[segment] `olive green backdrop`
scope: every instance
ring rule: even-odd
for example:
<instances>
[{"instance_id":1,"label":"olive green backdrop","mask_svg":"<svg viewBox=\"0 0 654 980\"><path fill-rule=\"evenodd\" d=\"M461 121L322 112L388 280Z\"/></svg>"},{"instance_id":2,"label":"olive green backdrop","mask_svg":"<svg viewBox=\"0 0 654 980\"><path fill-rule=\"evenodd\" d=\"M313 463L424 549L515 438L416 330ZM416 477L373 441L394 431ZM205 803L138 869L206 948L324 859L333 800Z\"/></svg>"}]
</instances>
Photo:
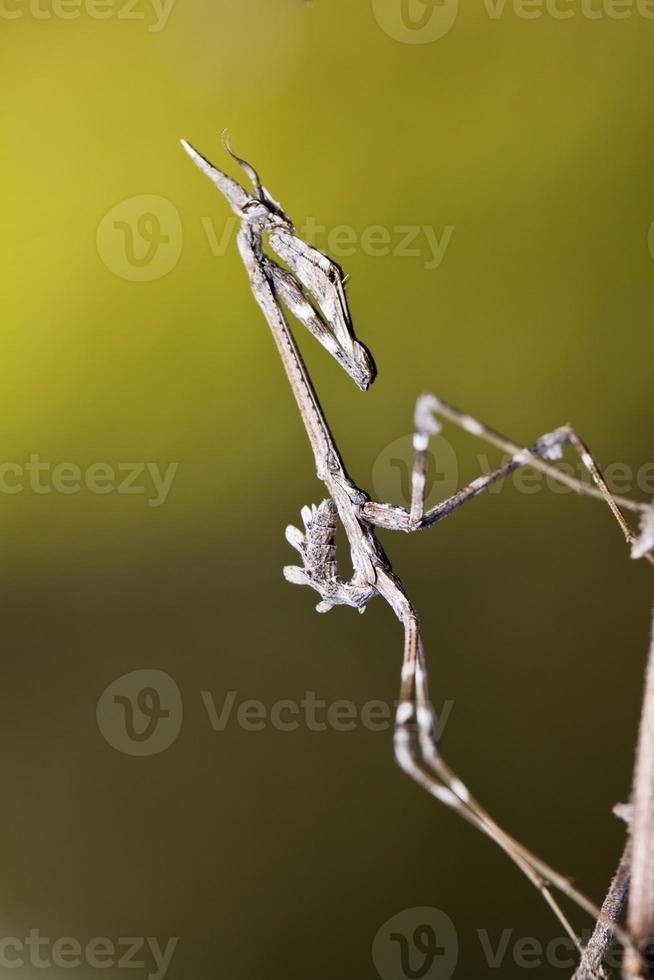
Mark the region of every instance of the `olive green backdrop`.
<instances>
[{"instance_id":1,"label":"olive green backdrop","mask_svg":"<svg viewBox=\"0 0 654 980\"><path fill-rule=\"evenodd\" d=\"M54 9L6 1L0 21L2 55L3 292L0 361L3 467L1 595L3 632L0 934L23 942L32 929L51 939L179 937L168 978L374 979L373 940L386 921L404 910L435 907L451 918L460 945L455 977L529 975L513 956L521 938L547 944L562 933L537 894L495 848L404 778L393 762L390 731L266 727L250 732L232 714L223 732L211 730L206 691L219 710L228 691L272 708L280 699L394 703L398 686L402 632L379 601L361 618L345 608L317 617L314 596L284 583L281 567L293 559L282 529L321 494L308 447L267 328L248 291L227 204L178 147L182 136L234 174L218 138L223 127L296 222L348 227L330 239L346 272L354 321L380 367L376 385L364 396L310 338L300 338L350 473L370 492L402 494L402 471L415 396L429 388L522 442L571 420L604 463L652 464L652 258L654 23L635 8L625 20L570 3L571 19L468 2L441 37L420 36L419 16L444 17L415 0L413 28L400 19L400 2L177 0L166 20L148 4ZM623 832L610 807L628 796L652 593L648 567L630 562L619 533L600 503L513 484L419 537L382 537L422 616L435 703L452 709L444 737L448 758L500 821L599 900L619 854ZM141 758L115 747L120 719L100 696L118 678L139 670L169 674L183 701L183 723L167 749ZM477 453L499 459L478 441L447 429L434 476L449 488L454 457L461 481L478 475ZM147 476L133 477L144 493L119 492L106 467L147 463L179 467L160 507ZM11 976L147 977L148 968L37 968L27 956ZM38 488L23 468L35 454L45 464L72 464L68 487L43 469ZM70 488L96 463L105 463L105 492ZM506 956L498 973L483 954L484 936L496 948L505 930ZM454 969L451 946L426 976L442 980ZM573 972L549 961L530 973L557 978ZM447 246L434 260L423 226ZM382 980L403 979L388 959Z\"/></svg>"}]
</instances>

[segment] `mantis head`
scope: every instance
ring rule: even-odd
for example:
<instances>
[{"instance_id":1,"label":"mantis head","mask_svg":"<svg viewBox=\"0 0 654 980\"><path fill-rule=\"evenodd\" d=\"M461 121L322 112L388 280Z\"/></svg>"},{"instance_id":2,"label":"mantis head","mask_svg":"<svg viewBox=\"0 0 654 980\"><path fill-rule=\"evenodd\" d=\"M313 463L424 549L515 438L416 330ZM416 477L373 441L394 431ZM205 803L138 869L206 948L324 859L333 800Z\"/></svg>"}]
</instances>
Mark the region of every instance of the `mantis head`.
<instances>
[{"instance_id":1,"label":"mantis head","mask_svg":"<svg viewBox=\"0 0 654 980\"><path fill-rule=\"evenodd\" d=\"M226 140L225 148L248 176L254 189L252 195L229 176L216 168L187 142L182 139L182 146L200 169L218 187L242 222L261 236L266 232L270 247L285 264L285 269L263 254L256 257L274 292L276 301L283 304L331 354L362 390L366 390L375 378L376 370L371 354L356 338L344 289L345 279L341 268L324 254L295 235L291 220L262 184L252 166L234 154Z\"/></svg>"},{"instance_id":2,"label":"mantis head","mask_svg":"<svg viewBox=\"0 0 654 980\"><path fill-rule=\"evenodd\" d=\"M230 155L248 175L253 187L253 194L249 193L234 180L213 165L189 143L185 140L181 140L182 146L201 171L219 188L231 206L233 211L242 221L255 227L262 232L272 232L278 230L292 231L292 223L278 202L274 200L260 181L257 173L252 166L234 154L226 137L222 137L225 147Z\"/></svg>"}]
</instances>

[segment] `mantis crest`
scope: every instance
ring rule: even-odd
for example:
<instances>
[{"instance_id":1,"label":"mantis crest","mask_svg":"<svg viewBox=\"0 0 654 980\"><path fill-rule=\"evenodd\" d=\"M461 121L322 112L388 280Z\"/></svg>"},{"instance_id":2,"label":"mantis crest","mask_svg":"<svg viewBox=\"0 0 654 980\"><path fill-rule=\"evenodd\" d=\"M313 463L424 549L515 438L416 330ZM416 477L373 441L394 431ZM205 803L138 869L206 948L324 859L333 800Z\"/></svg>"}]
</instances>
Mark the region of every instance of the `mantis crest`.
<instances>
[{"instance_id":1,"label":"mantis crest","mask_svg":"<svg viewBox=\"0 0 654 980\"><path fill-rule=\"evenodd\" d=\"M418 616L377 537L376 527L405 532L427 529L522 466L533 466L577 491L606 501L636 559L642 557L653 563L654 523L652 507L612 495L591 453L570 425L561 426L524 448L433 395L420 395L414 413L414 458L409 509L373 500L349 478L288 323L288 312L314 336L364 392L377 374L371 354L355 335L346 297L343 272L334 261L295 235L291 220L262 184L254 168L227 149L252 184L252 193L214 166L185 140L182 146L203 173L217 186L241 221L237 241L253 295L271 329L313 451L317 475L328 492L321 504L302 507L303 530L290 526L285 535L300 557L301 565L287 566L283 571L288 582L313 588L321 598L316 608L322 614L341 604L362 611L377 595L388 603L403 628L404 642L398 706L395 719L394 750L398 765L419 785L497 843L541 893L581 951L583 947L552 894L555 888L597 918L603 914L568 881L499 827L443 759L438 742L436 722L429 695L425 655ZM509 454L506 462L426 511L424 505L429 437L439 432L443 419ZM337 572L335 542L337 521L344 527L354 573L349 581L342 581ZM592 484L576 479L555 466L567 446L579 454L592 479ZM641 514L641 534L634 533L622 510ZM628 947L630 939L614 924L613 930ZM281 265L264 251L264 244L285 264Z\"/></svg>"}]
</instances>

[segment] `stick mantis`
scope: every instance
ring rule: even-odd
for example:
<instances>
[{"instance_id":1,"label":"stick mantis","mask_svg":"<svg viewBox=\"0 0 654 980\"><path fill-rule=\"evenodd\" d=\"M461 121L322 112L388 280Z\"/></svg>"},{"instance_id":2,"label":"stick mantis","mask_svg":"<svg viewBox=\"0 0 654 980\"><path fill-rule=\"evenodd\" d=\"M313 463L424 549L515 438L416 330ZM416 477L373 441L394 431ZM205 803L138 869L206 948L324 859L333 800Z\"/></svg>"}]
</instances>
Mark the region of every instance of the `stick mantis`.
<instances>
[{"instance_id":1,"label":"stick mantis","mask_svg":"<svg viewBox=\"0 0 654 980\"><path fill-rule=\"evenodd\" d=\"M577 491L606 501L636 559L643 557L654 564L654 524L652 506L612 495L589 449L569 424L544 435L526 449L433 395L420 395L414 413L414 454L410 509L374 501L349 478L283 309L307 328L364 392L374 380L376 369L371 354L355 335L344 288L344 273L334 261L296 236L291 220L266 189L252 166L234 154L226 141L226 149L252 182L252 194L215 166L184 140L182 146L203 173L218 187L240 220L237 242L253 295L269 325L313 451L317 475L329 494L318 506L302 507L303 530L287 527L286 539L299 553L303 566L287 566L283 571L288 582L313 588L321 597L316 609L323 614L337 605L351 606L361 613L376 595L386 600L405 631L399 699L395 717L394 754L401 769L428 792L493 840L512 860L541 893L581 951L581 944L554 896L554 888L601 921L603 914L564 877L547 865L504 830L491 817L442 758L436 733L437 729L429 695L426 662L418 615L377 539L376 528L413 533L431 527L520 467L533 466ZM439 432L442 419L508 453L508 461L426 511L424 505L429 437ZM337 574L335 546L336 521L341 522L349 545L354 575L346 583ZM590 485L561 471L554 465L568 446L577 452L593 480ZM635 534L622 512L626 509L641 514L641 534ZM623 943L631 948L630 940L614 923L610 924ZM264 250L264 240L285 265L278 264Z\"/></svg>"}]
</instances>

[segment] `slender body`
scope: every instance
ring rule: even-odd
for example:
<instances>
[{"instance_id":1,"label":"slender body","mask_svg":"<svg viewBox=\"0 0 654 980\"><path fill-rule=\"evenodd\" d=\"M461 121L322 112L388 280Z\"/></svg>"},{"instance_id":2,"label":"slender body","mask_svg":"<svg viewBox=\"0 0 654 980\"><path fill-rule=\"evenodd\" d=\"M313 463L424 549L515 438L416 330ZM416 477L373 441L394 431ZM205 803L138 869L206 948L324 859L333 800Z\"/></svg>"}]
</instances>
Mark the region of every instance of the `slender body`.
<instances>
[{"instance_id":1,"label":"slender body","mask_svg":"<svg viewBox=\"0 0 654 980\"><path fill-rule=\"evenodd\" d=\"M356 338L347 306L342 270L326 256L294 235L290 219L264 188L252 166L232 155L249 176L255 193L251 195L184 142L183 146L200 169L217 185L241 220L238 245L254 296L271 329L313 451L317 476L324 484L329 497L318 506L302 508L304 531L289 526L286 539L301 555L303 566L288 566L283 571L290 582L312 587L322 598L316 609L322 613L341 603L362 610L377 594L389 604L405 631L400 694L395 722L394 749L399 766L429 793L451 807L498 844L538 888L581 950L581 945L551 893L553 885L592 915L603 917L597 908L561 876L500 828L441 758L429 694L424 649L417 615L376 536L375 526L407 532L428 528L518 468L530 464L583 493L606 500L635 556L651 559L651 507L612 496L590 452L570 426L563 426L540 438L526 450L434 396L422 394L416 406L411 509L372 501L348 476L284 312L284 307L314 335L364 391L374 379L375 367L369 352ZM510 456L501 467L483 476L426 512L423 508L429 437L440 430L439 418L445 419L505 450ZM337 518L347 534L354 574L348 583L339 579L336 568L334 536ZM554 465L566 445L575 448L591 475L593 487L562 472ZM637 537L627 522L620 507L642 513L643 533ZM289 268L282 267L264 252L264 236L269 246ZM612 923L613 930L628 947L629 939Z\"/></svg>"}]
</instances>

